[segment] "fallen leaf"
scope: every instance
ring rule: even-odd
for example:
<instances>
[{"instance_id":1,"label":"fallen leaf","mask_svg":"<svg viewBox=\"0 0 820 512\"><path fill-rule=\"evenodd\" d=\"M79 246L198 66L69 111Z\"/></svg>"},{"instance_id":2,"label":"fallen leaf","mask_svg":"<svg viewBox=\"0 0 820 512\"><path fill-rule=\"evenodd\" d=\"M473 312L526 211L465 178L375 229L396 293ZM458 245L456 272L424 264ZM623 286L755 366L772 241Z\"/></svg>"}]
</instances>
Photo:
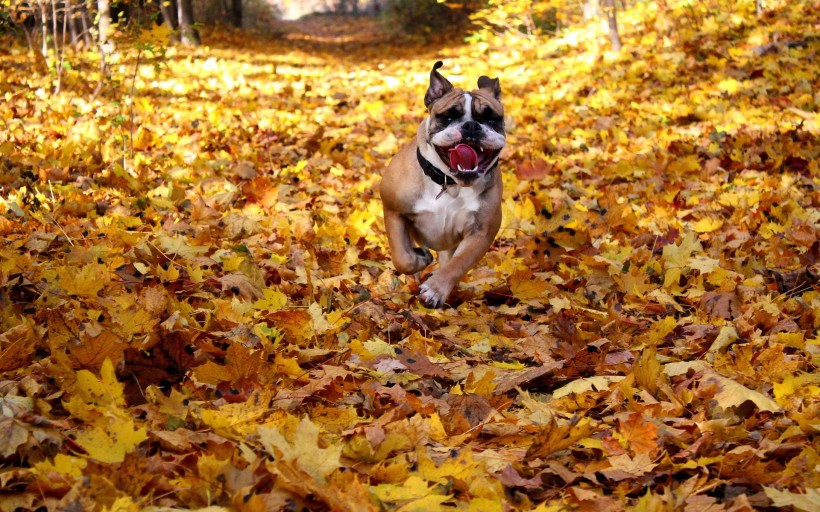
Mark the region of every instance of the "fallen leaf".
<instances>
[{"instance_id":1,"label":"fallen leaf","mask_svg":"<svg viewBox=\"0 0 820 512\"><path fill-rule=\"evenodd\" d=\"M607 459L611 467L600 472L607 478L616 481L639 477L653 470L658 464L652 462L647 453L640 453L632 457L627 454L612 456Z\"/></svg>"},{"instance_id":2,"label":"fallen leaf","mask_svg":"<svg viewBox=\"0 0 820 512\"><path fill-rule=\"evenodd\" d=\"M746 401L750 401L759 409L763 411L778 412L782 410L775 401L758 392L745 387L732 380L717 374L712 374L704 377L701 381L701 386L707 385L715 385L717 388L717 392L714 397L720 407L726 409L732 407L738 407Z\"/></svg>"},{"instance_id":3,"label":"fallen leaf","mask_svg":"<svg viewBox=\"0 0 820 512\"><path fill-rule=\"evenodd\" d=\"M258 432L260 441L270 455L295 465L309 474L319 483L324 483L331 473L342 466L340 459L343 446L333 445L323 449L319 445L319 428L307 418L303 418L299 423L290 442L276 427L259 427Z\"/></svg>"},{"instance_id":4,"label":"fallen leaf","mask_svg":"<svg viewBox=\"0 0 820 512\"><path fill-rule=\"evenodd\" d=\"M812 488L806 489L806 493L797 493L781 490L771 487L764 487L764 491L767 497L772 500L772 504L776 507L787 507L791 506L798 510L805 512L814 512L817 508L817 504L820 503L820 490Z\"/></svg>"}]
</instances>

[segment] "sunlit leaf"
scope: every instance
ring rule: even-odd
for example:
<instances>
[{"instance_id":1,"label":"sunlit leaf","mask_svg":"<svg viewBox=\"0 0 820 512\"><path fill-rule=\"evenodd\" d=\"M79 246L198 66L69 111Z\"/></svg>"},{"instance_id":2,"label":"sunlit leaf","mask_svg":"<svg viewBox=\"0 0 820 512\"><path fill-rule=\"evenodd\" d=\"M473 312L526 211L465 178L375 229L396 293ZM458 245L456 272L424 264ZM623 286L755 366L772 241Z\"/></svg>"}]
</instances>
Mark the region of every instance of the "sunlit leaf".
<instances>
[{"instance_id":1,"label":"sunlit leaf","mask_svg":"<svg viewBox=\"0 0 820 512\"><path fill-rule=\"evenodd\" d=\"M331 473L341 467L340 458L342 447L337 445L324 448L319 447L319 428L307 418L303 418L299 423L290 442L276 427L260 427L258 431L261 442L270 455L277 457L281 456L284 460L295 464L309 474L319 482L324 482Z\"/></svg>"}]
</instances>

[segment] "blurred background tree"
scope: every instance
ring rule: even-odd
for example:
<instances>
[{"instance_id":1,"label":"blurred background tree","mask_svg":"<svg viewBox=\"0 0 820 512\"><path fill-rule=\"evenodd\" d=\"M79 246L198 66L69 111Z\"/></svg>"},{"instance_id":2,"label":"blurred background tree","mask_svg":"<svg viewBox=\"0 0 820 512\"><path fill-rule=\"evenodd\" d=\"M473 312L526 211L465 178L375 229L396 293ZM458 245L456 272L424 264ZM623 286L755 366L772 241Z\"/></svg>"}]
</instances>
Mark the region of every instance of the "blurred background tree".
<instances>
[{"instance_id":1,"label":"blurred background tree","mask_svg":"<svg viewBox=\"0 0 820 512\"><path fill-rule=\"evenodd\" d=\"M25 37L39 69L56 74L54 91L60 90L67 49L94 50L103 53L103 66L107 55L119 44L134 47L134 42L141 40L140 33L165 27L163 45L170 43L196 46L202 43L200 27L219 24L239 30L254 30L280 36L308 15L340 15L371 18L379 21L382 29L395 36L473 44L499 49L514 43L536 48L544 38L557 36L568 27L587 26L592 37L609 38L610 49L619 51L622 43L618 12L630 13L629 27L650 25L671 42L686 29L700 30L705 21L722 12L748 12L750 16L764 16L766 3L759 0L705 0L698 2L675 0L302 0L134 0L0 0L0 33L15 33ZM640 36L631 28L630 37ZM600 24L589 22L600 19Z\"/></svg>"}]
</instances>

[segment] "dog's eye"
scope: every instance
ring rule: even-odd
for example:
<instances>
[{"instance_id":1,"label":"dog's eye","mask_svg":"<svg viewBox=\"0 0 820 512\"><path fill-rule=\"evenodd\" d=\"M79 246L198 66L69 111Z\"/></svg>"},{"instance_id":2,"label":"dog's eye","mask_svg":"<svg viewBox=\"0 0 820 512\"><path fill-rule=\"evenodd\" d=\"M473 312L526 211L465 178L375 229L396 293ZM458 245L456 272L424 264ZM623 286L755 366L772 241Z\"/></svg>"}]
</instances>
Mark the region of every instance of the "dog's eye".
<instances>
[{"instance_id":1,"label":"dog's eye","mask_svg":"<svg viewBox=\"0 0 820 512\"><path fill-rule=\"evenodd\" d=\"M460 118L462 116L462 112L454 108L452 108L442 113L437 116L441 121L445 123L449 123L455 120Z\"/></svg>"},{"instance_id":2,"label":"dog's eye","mask_svg":"<svg viewBox=\"0 0 820 512\"><path fill-rule=\"evenodd\" d=\"M500 125L503 121L503 117L500 116L490 109L485 109L479 113L477 117L480 122L494 126Z\"/></svg>"}]
</instances>

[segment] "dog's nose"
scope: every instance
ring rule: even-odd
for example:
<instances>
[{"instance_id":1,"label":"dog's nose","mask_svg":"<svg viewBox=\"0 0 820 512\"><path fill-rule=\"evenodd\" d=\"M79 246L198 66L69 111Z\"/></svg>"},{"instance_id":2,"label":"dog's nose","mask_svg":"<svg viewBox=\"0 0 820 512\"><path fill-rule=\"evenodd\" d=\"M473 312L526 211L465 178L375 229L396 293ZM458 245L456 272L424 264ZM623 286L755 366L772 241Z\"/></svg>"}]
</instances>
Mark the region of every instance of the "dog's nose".
<instances>
[{"instance_id":1,"label":"dog's nose","mask_svg":"<svg viewBox=\"0 0 820 512\"><path fill-rule=\"evenodd\" d=\"M477 122L472 120L464 123L461 128L462 134L464 138L476 138L480 136L482 132L482 126Z\"/></svg>"}]
</instances>

